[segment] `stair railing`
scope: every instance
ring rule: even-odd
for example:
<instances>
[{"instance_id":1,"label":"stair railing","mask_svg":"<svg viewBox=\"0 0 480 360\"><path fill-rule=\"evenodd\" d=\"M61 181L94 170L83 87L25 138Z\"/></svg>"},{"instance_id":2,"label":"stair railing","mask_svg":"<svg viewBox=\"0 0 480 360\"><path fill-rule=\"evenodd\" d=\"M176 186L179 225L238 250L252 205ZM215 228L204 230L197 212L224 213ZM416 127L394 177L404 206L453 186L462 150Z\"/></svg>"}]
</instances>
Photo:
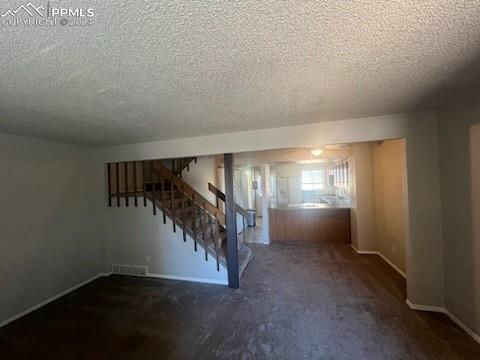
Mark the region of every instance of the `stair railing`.
<instances>
[{"instance_id":1,"label":"stair railing","mask_svg":"<svg viewBox=\"0 0 480 360\"><path fill-rule=\"evenodd\" d=\"M153 169L161 178L170 182L170 200L172 216L174 220L174 232L176 224L176 207L174 194L177 189L181 197L180 199L183 210L186 202L191 203L193 208L192 224L191 228L187 230L185 211L181 210L181 225L184 232L191 230L194 242L195 251L197 251L198 235L197 230L202 231L205 253L205 260L208 260L208 252L209 240L213 241L213 248L217 263L217 270L219 270L219 243L221 239L220 234L225 228L225 214L219 209L209 202L208 200L179 178L167 167L159 161L155 161ZM186 239L186 234L184 233L184 242ZM197 227L197 220L200 225Z\"/></svg>"},{"instance_id":2,"label":"stair railing","mask_svg":"<svg viewBox=\"0 0 480 360\"><path fill-rule=\"evenodd\" d=\"M164 178L170 181L171 185L173 183L175 187L179 188L183 186L184 194L190 199L195 198L195 204L204 211L208 213L213 217L219 216L221 226L225 227L225 216L223 212L214 205L209 202L209 200L204 197L191 187L180 179L169 169L163 164L159 161L154 161L154 170L159 173L161 173Z\"/></svg>"},{"instance_id":3,"label":"stair railing","mask_svg":"<svg viewBox=\"0 0 480 360\"><path fill-rule=\"evenodd\" d=\"M236 208L236 212L242 216L242 224L243 228L242 230L243 238L244 243L246 239L246 221L248 216L248 212L242 207L237 203L235 204ZM209 191L213 193L215 195L216 201L216 207L219 208L219 200L225 202L225 194L219 189L212 184L210 183L209 182L208 187Z\"/></svg>"},{"instance_id":4,"label":"stair railing","mask_svg":"<svg viewBox=\"0 0 480 360\"><path fill-rule=\"evenodd\" d=\"M120 208L121 200L123 197L126 207L130 205L129 197L133 197L134 202L134 206L138 207L138 196L144 196L144 206L146 206L145 188L140 184L142 183L138 178L145 179L145 162L141 161L133 161L131 162L119 162L107 164L107 172L108 204L111 207L115 198L116 202L116 206ZM123 188L119 187L122 185Z\"/></svg>"},{"instance_id":5,"label":"stair railing","mask_svg":"<svg viewBox=\"0 0 480 360\"><path fill-rule=\"evenodd\" d=\"M176 232L177 225L181 226L183 233L183 238L185 242L187 233L193 237L195 252L198 248L197 243L202 239L205 249L205 259L208 260L208 252L213 250L217 263L217 270L220 270L219 247L222 232L225 228L225 214L208 200L183 181L171 170L159 160L147 160L145 161L119 162L107 164L107 176L108 204L111 208L114 198L119 208L123 197L125 205L129 206L129 198L134 197L134 207L138 206L138 196L144 197L143 206L147 207L147 197L152 203L152 211L155 216L159 210L163 212L163 222L166 223L167 210L170 213L173 225L173 231ZM191 205L193 213L191 218L192 222L191 227L187 229L187 219L186 208L187 204ZM209 247L209 241L213 241L213 249ZM198 231L203 232L203 236L200 240ZM167 180L170 184L169 192L166 186ZM165 206L169 198L170 207ZM197 159L192 157L188 163ZM180 198L175 196L178 191ZM179 208L177 209L177 201L179 201Z\"/></svg>"}]
</instances>

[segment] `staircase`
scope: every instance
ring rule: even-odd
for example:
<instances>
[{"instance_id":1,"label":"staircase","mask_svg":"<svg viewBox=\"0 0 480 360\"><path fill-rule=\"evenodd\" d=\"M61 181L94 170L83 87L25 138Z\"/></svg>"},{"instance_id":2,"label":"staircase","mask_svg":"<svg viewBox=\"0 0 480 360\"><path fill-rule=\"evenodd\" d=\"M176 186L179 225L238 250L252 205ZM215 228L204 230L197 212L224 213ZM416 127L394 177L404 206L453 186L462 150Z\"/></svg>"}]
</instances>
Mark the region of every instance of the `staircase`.
<instances>
[{"instance_id":1,"label":"staircase","mask_svg":"<svg viewBox=\"0 0 480 360\"><path fill-rule=\"evenodd\" d=\"M134 205L138 207L139 199L143 199L143 206L151 203L153 215L161 215L165 224L167 217L172 220L173 232L181 231L183 235L183 241L187 242L187 235L193 239L193 251L204 251L206 262L213 258L219 271L221 266L227 267L227 249L225 215L218 205L218 198L224 200L226 196L210 184L209 188L215 195L217 199L217 205L213 204L187 184L180 177L183 170L189 170L190 163L197 160L193 157L173 161L155 160L132 162L112 163L107 165L108 181L109 207L116 201L117 208L122 205L120 199L124 199L123 203L129 207L132 200ZM239 276L243 272L251 258L251 251L245 244L238 242L238 250ZM244 216L245 210L237 205L237 212Z\"/></svg>"},{"instance_id":2,"label":"staircase","mask_svg":"<svg viewBox=\"0 0 480 360\"><path fill-rule=\"evenodd\" d=\"M189 171L190 169L190 165L193 161L196 165L197 161L197 157L188 157L186 158L173 159L161 160L161 161L165 166L171 170L174 174L180 178L182 178L182 173L184 170Z\"/></svg>"}]
</instances>

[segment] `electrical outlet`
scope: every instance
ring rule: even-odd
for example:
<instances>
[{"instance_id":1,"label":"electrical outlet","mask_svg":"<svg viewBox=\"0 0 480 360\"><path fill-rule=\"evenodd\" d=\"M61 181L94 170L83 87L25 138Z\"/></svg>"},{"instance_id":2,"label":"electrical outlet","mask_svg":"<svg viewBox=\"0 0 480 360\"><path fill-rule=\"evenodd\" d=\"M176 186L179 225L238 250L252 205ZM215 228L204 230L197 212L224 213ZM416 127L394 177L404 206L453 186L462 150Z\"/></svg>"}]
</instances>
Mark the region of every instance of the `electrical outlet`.
<instances>
[{"instance_id":1,"label":"electrical outlet","mask_svg":"<svg viewBox=\"0 0 480 360\"><path fill-rule=\"evenodd\" d=\"M151 257L150 256L146 256L145 259L146 263L150 263L151 259Z\"/></svg>"}]
</instances>

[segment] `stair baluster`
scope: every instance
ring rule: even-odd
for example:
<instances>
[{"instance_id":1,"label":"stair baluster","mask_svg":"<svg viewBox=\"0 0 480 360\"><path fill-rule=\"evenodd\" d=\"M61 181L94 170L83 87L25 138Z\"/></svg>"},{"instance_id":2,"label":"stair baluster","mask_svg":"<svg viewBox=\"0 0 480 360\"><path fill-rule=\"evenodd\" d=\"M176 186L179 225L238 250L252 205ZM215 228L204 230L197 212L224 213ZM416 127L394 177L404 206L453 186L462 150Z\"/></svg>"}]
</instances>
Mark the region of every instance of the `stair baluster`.
<instances>
[{"instance_id":1,"label":"stair baluster","mask_svg":"<svg viewBox=\"0 0 480 360\"><path fill-rule=\"evenodd\" d=\"M197 251L197 207L195 199L195 192L192 196L193 210L193 220L192 225L194 244L194 249L196 253Z\"/></svg>"},{"instance_id":2,"label":"stair baluster","mask_svg":"<svg viewBox=\"0 0 480 360\"><path fill-rule=\"evenodd\" d=\"M205 260L208 261L208 244L207 227L207 223L206 214L204 210L202 216L201 214L202 225L202 229L204 242L205 254ZM206 208L205 201L203 204L203 208Z\"/></svg>"},{"instance_id":3,"label":"stair baluster","mask_svg":"<svg viewBox=\"0 0 480 360\"><path fill-rule=\"evenodd\" d=\"M151 181L152 187L151 192L153 208L153 214L156 215L156 203L155 184L155 178L153 166L153 161L150 161L151 177Z\"/></svg>"},{"instance_id":4,"label":"stair baluster","mask_svg":"<svg viewBox=\"0 0 480 360\"><path fill-rule=\"evenodd\" d=\"M142 189L143 187L143 193L144 207L148 206L147 205L146 185L145 170L145 162L142 162L142 178L143 184Z\"/></svg>"},{"instance_id":5,"label":"stair baluster","mask_svg":"<svg viewBox=\"0 0 480 360\"><path fill-rule=\"evenodd\" d=\"M133 176L134 184L133 182L134 190L134 203L135 207L138 207L137 192L137 163L135 160L133 163Z\"/></svg>"},{"instance_id":6,"label":"stair baluster","mask_svg":"<svg viewBox=\"0 0 480 360\"><path fill-rule=\"evenodd\" d=\"M165 200L165 177L164 177L162 172L159 173L161 180L161 199L163 215L163 223L166 224Z\"/></svg>"},{"instance_id":7,"label":"stair baluster","mask_svg":"<svg viewBox=\"0 0 480 360\"><path fill-rule=\"evenodd\" d=\"M125 199L126 207L129 207L129 203L128 188L128 162L124 162L124 177L125 195Z\"/></svg>"},{"instance_id":8,"label":"stair baluster","mask_svg":"<svg viewBox=\"0 0 480 360\"><path fill-rule=\"evenodd\" d=\"M221 245L220 232L220 228L219 224L220 222L218 216L218 212L215 216L215 230L216 238L214 239L214 243L216 259L217 267L217 271L220 271L219 256L219 251L218 246L220 242Z\"/></svg>"},{"instance_id":9,"label":"stair baluster","mask_svg":"<svg viewBox=\"0 0 480 360\"><path fill-rule=\"evenodd\" d=\"M115 163L116 167L116 191L117 203L117 207L120 207L120 195L119 174L119 162Z\"/></svg>"},{"instance_id":10,"label":"stair baluster","mask_svg":"<svg viewBox=\"0 0 480 360\"><path fill-rule=\"evenodd\" d=\"M242 217L242 221L243 231L242 229L243 237L243 242L246 243L246 226L245 217Z\"/></svg>"},{"instance_id":11,"label":"stair baluster","mask_svg":"<svg viewBox=\"0 0 480 360\"><path fill-rule=\"evenodd\" d=\"M185 204L185 195L183 186L179 189L181 193L182 205L182 212L181 210L182 215L182 219L183 237L183 241L186 242L186 227Z\"/></svg>"},{"instance_id":12,"label":"stair baluster","mask_svg":"<svg viewBox=\"0 0 480 360\"><path fill-rule=\"evenodd\" d=\"M108 206L111 207L112 207L112 202L111 185L111 164L107 164L107 176L108 182L107 186L108 194Z\"/></svg>"},{"instance_id":13,"label":"stair baluster","mask_svg":"<svg viewBox=\"0 0 480 360\"><path fill-rule=\"evenodd\" d=\"M173 227L173 231L176 232L176 223L175 218L176 220L175 207L174 189L174 185L173 181L170 180L170 191L171 205L172 219Z\"/></svg>"}]
</instances>

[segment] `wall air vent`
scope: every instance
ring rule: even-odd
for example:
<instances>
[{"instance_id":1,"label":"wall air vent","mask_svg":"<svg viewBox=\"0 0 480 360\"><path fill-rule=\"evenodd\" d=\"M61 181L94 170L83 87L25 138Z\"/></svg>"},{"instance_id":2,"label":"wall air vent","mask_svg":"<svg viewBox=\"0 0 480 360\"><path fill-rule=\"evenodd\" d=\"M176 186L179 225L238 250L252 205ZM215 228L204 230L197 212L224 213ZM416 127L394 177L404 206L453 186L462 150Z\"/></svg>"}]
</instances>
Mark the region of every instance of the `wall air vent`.
<instances>
[{"instance_id":1,"label":"wall air vent","mask_svg":"<svg viewBox=\"0 0 480 360\"><path fill-rule=\"evenodd\" d=\"M147 266L135 265L113 264L112 267L112 273L121 275L138 276L146 277L148 273L148 268Z\"/></svg>"}]
</instances>

